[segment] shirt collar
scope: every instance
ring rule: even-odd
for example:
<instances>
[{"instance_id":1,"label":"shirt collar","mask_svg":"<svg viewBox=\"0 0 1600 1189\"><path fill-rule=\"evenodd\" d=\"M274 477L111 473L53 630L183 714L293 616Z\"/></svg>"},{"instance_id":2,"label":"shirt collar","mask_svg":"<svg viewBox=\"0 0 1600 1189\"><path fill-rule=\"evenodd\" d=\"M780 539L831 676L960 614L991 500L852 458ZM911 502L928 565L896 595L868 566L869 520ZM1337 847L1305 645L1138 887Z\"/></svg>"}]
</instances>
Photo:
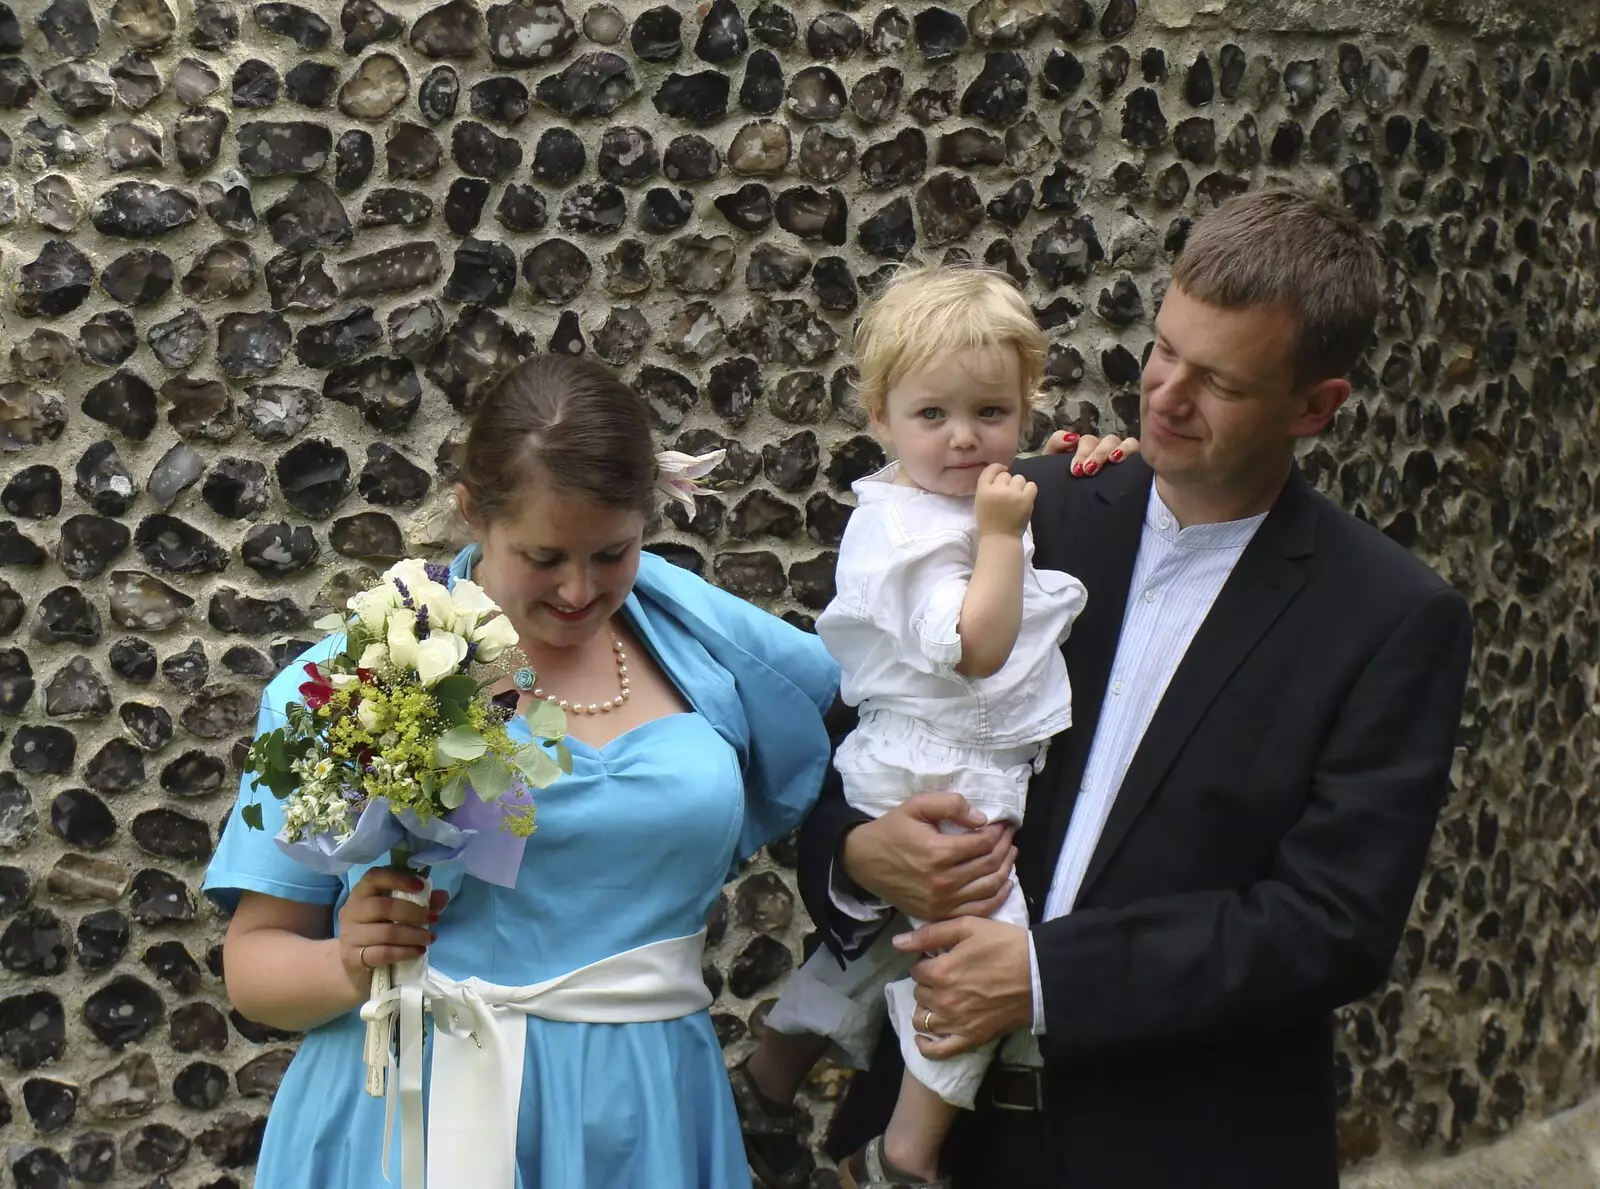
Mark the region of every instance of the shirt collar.
<instances>
[{"instance_id":1,"label":"shirt collar","mask_svg":"<svg viewBox=\"0 0 1600 1189\"><path fill-rule=\"evenodd\" d=\"M1170 544L1187 549L1242 549L1248 544L1267 516L1266 512L1247 518L1225 522L1194 525L1181 529L1177 518L1158 496L1157 484L1152 481L1145 519L1145 528Z\"/></svg>"}]
</instances>

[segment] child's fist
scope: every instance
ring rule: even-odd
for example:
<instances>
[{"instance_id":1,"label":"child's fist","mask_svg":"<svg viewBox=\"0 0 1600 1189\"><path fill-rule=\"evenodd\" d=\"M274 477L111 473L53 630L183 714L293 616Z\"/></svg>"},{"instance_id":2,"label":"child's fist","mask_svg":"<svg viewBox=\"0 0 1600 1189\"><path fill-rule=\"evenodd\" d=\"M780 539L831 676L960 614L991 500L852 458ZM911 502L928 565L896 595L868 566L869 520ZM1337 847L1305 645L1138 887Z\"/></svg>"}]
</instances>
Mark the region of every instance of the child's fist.
<instances>
[{"instance_id":1,"label":"child's fist","mask_svg":"<svg viewBox=\"0 0 1600 1189\"><path fill-rule=\"evenodd\" d=\"M1021 536L1031 518L1037 491L1036 484L1019 475L1011 474L1000 464L991 464L980 475L975 494L975 514L980 533L1002 534Z\"/></svg>"}]
</instances>

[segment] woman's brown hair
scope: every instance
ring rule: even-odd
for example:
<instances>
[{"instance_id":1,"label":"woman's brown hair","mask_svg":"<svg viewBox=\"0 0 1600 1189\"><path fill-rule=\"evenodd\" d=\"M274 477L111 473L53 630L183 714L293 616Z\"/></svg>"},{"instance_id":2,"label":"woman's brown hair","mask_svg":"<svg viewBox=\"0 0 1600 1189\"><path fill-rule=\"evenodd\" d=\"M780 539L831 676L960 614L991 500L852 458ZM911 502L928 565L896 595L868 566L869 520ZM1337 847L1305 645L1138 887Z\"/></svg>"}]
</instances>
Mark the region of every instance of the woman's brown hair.
<instances>
[{"instance_id":1,"label":"woman's brown hair","mask_svg":"<svg viewBox=\"0 0 1600 1189\"><path fill-rule=\"evenodd\" d=\"M486 525L514 514L514 507L530 486L544 486L559 495L577 497L605 507L636 509L648 515L655 509L657 465L646 406L637 393L606 366L588 359L553 354L530 357L487 390L471 422L461 474L474 522Z\"/></svg>"}]
</instances>

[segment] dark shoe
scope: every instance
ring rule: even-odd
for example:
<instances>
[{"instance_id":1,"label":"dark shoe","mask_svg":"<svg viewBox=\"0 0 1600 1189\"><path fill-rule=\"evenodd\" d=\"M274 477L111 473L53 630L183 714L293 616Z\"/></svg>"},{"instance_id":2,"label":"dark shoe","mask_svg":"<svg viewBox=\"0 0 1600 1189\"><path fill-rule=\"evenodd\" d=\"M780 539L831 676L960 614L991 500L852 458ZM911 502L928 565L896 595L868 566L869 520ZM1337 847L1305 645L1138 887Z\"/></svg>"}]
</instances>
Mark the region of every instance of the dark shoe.
<instances>
[{"instance_id":1,"label":"dark shoe","mask_svg":"<svg viewBox=\"0 0 1600 1189\"><path fill-rule=\"evenodd\" d=\"M751 1171L766 1189L805 1189L815 1166L813 1155L800 1137L809 1130L809 1118L796 1106L772 1102L763 1095L750 1076L744 1064L739 1064L729 1075Z\"/></svg>"},{"instance_id":2,"label":"dark shoe","mask_svg":"<svg viewBox=\"0 0 1600 1189\"><path fill-rule=\"evenodd\" d=\"M883 1137L879 1135L864 1147L845 1159L838 1167L841 1189L951 1189L948 1177L932 1181L911 1181L895 1176L887 1169L883 1151Z\"/></svg>"}]
</instances>

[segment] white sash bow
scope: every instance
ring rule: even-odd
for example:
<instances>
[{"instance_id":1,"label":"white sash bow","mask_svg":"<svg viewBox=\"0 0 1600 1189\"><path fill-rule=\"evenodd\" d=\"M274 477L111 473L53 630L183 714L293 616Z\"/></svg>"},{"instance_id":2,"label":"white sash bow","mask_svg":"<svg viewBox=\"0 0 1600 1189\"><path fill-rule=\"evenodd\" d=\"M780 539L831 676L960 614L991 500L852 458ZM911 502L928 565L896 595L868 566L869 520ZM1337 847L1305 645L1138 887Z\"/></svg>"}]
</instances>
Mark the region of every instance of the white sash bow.
<instances>
[{"instance_id":1,"label":"white sash bow","mask_svg":"<svg viewBox=\"0 0 1600 1189\"><path fill-rule=\"evenodd\" d=\"M361 1009L366 1020L397 1017L400 1033L399 1070L391 1068L388 1080L383 1170L386 1178L396 1107L401 1119L401 1189L514 1189L516 1130L527 1042L524 1015L569 1022L608 1023L650 1022L681 1018L708 1008L713 1000L701 972L705 929L695 934L646 944L541 983L515 988L472 978L460 982L429 968L418 979L401 983ZM436 1017L426 1129L422 1110L424 1010Z\"/></svg>"}]
</instances>

